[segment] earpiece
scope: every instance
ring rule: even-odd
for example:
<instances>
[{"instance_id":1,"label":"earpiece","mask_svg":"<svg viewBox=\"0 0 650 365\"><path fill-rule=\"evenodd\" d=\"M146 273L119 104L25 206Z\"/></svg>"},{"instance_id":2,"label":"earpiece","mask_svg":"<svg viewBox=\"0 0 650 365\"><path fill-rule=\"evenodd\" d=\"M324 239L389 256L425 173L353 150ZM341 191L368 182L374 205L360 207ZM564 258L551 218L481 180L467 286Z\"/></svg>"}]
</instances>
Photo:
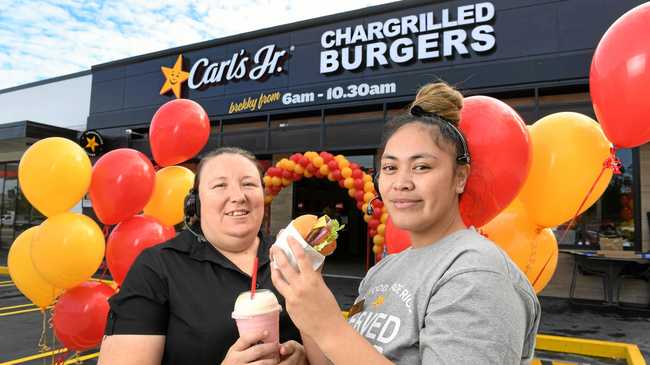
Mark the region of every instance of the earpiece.
<instances>
[{"instance_id":1,"label":"earpiece","mask_svg":"<svg viewBox=\"0 0 650 365\"><path fill-rule=\"evenodd\" d=\"M184 201L184 212L185 220L188 221L195 219L200 219L200 200L198 199L198 195L196 189L192 188L188 193Z\"/></svg>"},{"instance_id":2,"label":"earpiece","mask_svg":"<svg viewBox=\"0 0 650 365\"><path fill-rule=\"evenodd\" d=\"M187 229L196 236L200 238L203 236L195 232L192 228L192 226L200 226L200 200L198 196L198 190L193 187L188 193L184 201L184 224Z\"/></svg>"},{"instance_id":3,"label":"earpiece","mask_svg":"<svg viewBox=\"0 0 650 365\"><path fill-rule=\"evenodd\" d=\"M374 188L376 193L376 194L375 198L374 198L368 202L367 208L366 210L366 214L372 216L374 212L374 208L372 204L373 200L381 200L381 194L380 194L378 181L379 175L379 171L378 171L374 174L373 179Z\"/></svg>"}]
</instances>

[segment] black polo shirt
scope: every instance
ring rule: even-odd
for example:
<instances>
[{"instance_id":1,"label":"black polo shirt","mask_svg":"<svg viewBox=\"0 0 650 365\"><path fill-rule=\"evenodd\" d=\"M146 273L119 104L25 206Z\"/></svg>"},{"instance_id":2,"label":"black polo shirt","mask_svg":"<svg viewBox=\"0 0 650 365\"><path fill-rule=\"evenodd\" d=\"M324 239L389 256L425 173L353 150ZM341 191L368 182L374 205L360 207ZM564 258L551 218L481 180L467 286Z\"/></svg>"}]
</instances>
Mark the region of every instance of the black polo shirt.
<instances>
[{"instance_id":1,"label":"black polo shirt","mask_svg":"<svg viewBox=\"0 0 650 365\"><path fill-rule=\"evenodd\" d=\"M251 276L242 271L209 243L198 239L191 232L183 231L170 241L147 249L140 254L129 271L120 291L109 300L110 309L105 335L130 334L165 335L166 339L162 364L203 364L216 365L222 361L230 347L239 337L235 322L231 315L236 298L242 292L250 289ZM260 234L258 281L258 288L272 289L285 309L284 301L272 285L268 251L270 245ZM284 309L280 319L280 341L295 340L301 342L298 331Z\"/></svg>"}]
</instances>

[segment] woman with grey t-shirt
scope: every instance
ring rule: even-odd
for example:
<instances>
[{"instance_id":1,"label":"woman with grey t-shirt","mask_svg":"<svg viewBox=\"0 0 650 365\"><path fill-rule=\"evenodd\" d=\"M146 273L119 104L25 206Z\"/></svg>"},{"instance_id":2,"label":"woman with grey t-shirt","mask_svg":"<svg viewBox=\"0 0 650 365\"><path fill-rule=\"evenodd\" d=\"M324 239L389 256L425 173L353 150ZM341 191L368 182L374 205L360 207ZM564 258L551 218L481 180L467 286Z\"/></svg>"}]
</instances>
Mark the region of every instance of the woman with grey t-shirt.
<instances>
[{"instance_id":1,"label":"woman with grey t-shirt","mask_svg":"<svg viewBox=\"0 0 650 365\"><path fill-rule=\"evenodd\" d=\"M395 226L410 233L412 247L398 254L388 256L370 270L360 285L359 294L347 323L341 317L336 301L318 273L311 270L293 271L282 252L271 249L279 267L272 271L274 285L285 298L288 313L301 332L310 364L527 364L533 359L535 338L540 318L540 306L534 291L525 276L495 244L464 225L460 215L459 197L463 192L470 170L470 158L465 139L457 128L463 96L445 83L433 83L421 88L409 112L389 122L384 130L384 146L379 173L376 179L378 190ZM300 267L309 268L308 262L298 244L292 242Z\"/></svg>"}]
</instances>

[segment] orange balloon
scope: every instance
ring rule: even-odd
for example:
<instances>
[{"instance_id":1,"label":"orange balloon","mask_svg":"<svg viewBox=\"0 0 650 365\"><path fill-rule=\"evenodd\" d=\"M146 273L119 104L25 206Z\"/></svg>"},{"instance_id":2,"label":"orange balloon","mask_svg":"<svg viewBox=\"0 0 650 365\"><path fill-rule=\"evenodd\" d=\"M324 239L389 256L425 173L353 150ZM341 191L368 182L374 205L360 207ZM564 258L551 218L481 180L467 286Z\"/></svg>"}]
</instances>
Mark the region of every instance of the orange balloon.
<instances>
[{"instance_id":1,"label":"orange balloon","mask_svg":"<svg viewBox=\"0 0 650 365\"><path fill-rule=\"evenodd\" d=\"M526 207L532 221L542 227L553 227L572 219L601 172L603 164L610 155L611 144L596 121L582 114L571 112L562 112L549 115L536 122L529 130L533 148L533 157L529 174L518 196ZM606 168L579 213L586 211L591 205L595 203L607 188L612 177L612 171Z\"/></svg>"},{"instance_id":2,"label":"orange balloon","mask_svg":"<svg viewBox=\"0 0 650 365\"><path fill-rule=\"evenodd\" d=\"M545 288L552 278L556 270L558 262L558 256L559 252L556 238L551 229L547 228L541 231L536 238L534 245L536 252L536 256L537 260L533 263L531 270L531 277L534 273L536 276L532 283L536 293L539 293Z\"/></svg>"},{"instance_id":3,"label":"orange balloon","mask_svg":"<svg viewBox=\"0 0 650 365\"><path fill-rule=\"evenodd\" d=\"M541 229L531 222L530 217L524 206L519 199L515 199L507 208L491 221L480 229L494 242L506 252L511 259L527 277L536 292L540 292L548 283L554 274L557 264L558 249L557 242L553 233L550 229Z\"/></svg>"}]
</instances>

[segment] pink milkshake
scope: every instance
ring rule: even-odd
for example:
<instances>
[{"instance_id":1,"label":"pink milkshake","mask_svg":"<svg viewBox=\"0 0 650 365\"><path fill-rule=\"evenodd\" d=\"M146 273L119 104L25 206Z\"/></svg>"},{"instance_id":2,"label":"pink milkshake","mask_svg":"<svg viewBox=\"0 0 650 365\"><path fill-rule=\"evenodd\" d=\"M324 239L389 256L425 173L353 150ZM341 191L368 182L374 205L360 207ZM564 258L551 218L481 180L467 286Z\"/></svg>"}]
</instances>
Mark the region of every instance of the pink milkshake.
<instances>
[{"instance_id":1,"label":"pink milkshake","mask_svg":"<svg viewBox=\"0 0 650 365\"><path fill-rule=\"evenodd\" d=\"M232 316L236 321L240 336L246 333L268 331L268 336L262 341L265 343L279 343L279 315L282 309L276 297L272 291L264 289L256 290L255 296L251 299L251 292L247 291L240 294L236 300Z\"/></svg>"}]
</instances>

